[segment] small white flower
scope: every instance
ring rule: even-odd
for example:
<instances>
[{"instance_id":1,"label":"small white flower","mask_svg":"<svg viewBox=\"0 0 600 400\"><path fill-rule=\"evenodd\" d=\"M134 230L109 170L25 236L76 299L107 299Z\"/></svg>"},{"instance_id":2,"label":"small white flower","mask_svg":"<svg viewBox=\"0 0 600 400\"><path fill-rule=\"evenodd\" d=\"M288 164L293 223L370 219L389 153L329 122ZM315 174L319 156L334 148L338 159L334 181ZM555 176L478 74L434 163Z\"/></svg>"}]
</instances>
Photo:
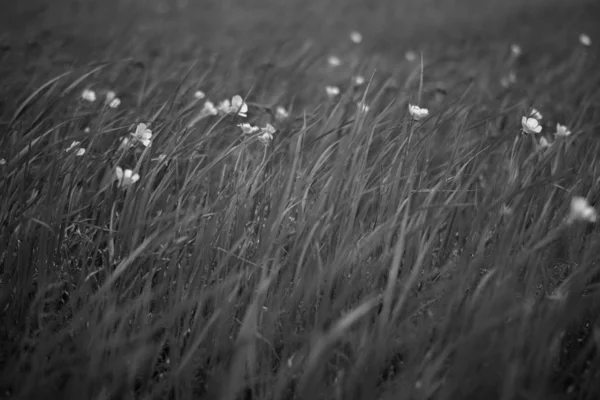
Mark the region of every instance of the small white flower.
<instances>
[{"instance_id":1,"label":"small white flower","mask_svg":"<svg viewBox=\"0 0 600 400\"><path fill-rule=\"evenodd\" d=\"M591 206L585 198L576 196L572 198L570 208L570 213L567 220L570 223L574 221L585 221L594 223L597 219L597 212L595 208Z\"/></svg>"},{"instance_id":2,"label":"small white flower","mask_svg":"<svg viewBox=\"0 0 600 400\"><path fill-rule=\"evenodd\" d=\"M217 109L211 101L206 101L204 104L202 111L202 114L215 116L217 115L219 110Z\"/></svg>"},{"instance_id":3,"label":"small white flower","mask_svg":"<svg viewBox=\"0 0 600 400\"><path fill-rule=\"evenodd\" d=\"M586 34L583 33L579 35L579 40L581 44L587 47L591 46L591 38Z\"/></svg>"},{"instance_id":4,"label":"small white flower","mask_svg":"<svg viewBox=\"0 0 600 400\"><path fill-rule=\"evenodd\" d=\"M204 99L206 97L204 92L200 90L197 90L194 94L194 98L200 100Z\"/></svg>"},{"instance_id":5,"label":"small white flower","mask_svg":"<svg viewBox=\"0 0 600 400\"><path fill-rule=\"evenodd\" d=\"M405 52L405 59L410 62L414 62L417 58L417 54L416 52L412 50L409 50Z\"/></svg>"},{"instance_id":6,"label":"small white flower","mask_svg":"<svg viewBox=\"0 0 600 400\"><path fill-rule=\"evenodd\" d=\"M542 127L539 123L539 121L535 118L528 118L524 116L523 116L521 121L522 123L522 128L524 132L529 134L536 133L540 133L542 129Z\"/></svg>"},{"instance_id":7,"label":"small white flower","mask_svg":"<svg viewBox=\"0 0 600 400\"><path fill-rule=\"evenodd\" d=\"M107 91L105 96L105 100L107 104L111 102L111 101L117 97L115 92L111 90Z\"/></svg>"},{"instance_id":8,"label":"small white flower","mask_svg":"<svg viewBox=\"0 0 600 400\"><path fill-rule=\"evenodd\" d=\"M91 131L89 127L85 127L84 129L84 133L90 133L90 131Z\"/></svg>"},{"instance_id":9,"label":"small white flower","mask_svg":"<svg viewBox=\"0 0 600 400\"><path fill-rule=\"evenodd\" d=\"M530 113L529 117L535 118L535 119L539 120L543 119L543 118L542 114L536 109L534 108L533 107Z\"/></svg>"},{"instance_id":10,"label":"small white flower","mask_svg":"<svg viewBox=\"0 0 600 400\"><path fill-rule=\"evenodd\" d=\"M353 85L358 86L360 86L364 84L365 83L365 79L363 76L359 75L358 76L354 76L352 80Z\"/></svg>"},{"instance_id":11,"label":"small white flower","mask_svg":"<svg viewBox=\"0 0 600 400\"><path fill-rule=\"evenodd\" d=\"M370 107L362 101L359 101L357 104L357 108L360 113L366 114L370 109Z\"/></svg>"},{"instance_id":12,"label":"small white flower","mask_svg":"<svg viewBox=\"0 0 600 400\"><path fill-rule=\"evenodd\" d=\"M146 147L149 147L151 144L152 132L151 130L147 128L147 125L143 123L139 123L136 128L135 132L130 133L130 134L134 139L135 140L141 143Z\"/></svg>"},{"instance_id":13,"label":"small white flower","mask_svg":"<svg viewBox=\"0 0 600 400\"><path fill-rule=\"evenodd\" d=\"M220 102L217 108L220 113L224 114L229 114L238 115L242 117L247 117L248 107L247 105L239 95L235 95L231 101L227 99Z\"/></svg>"},{"instance_id":14,"label":"small white flower","mask_svg":"<svg viewBox=\"0 0 600 400\"><path fill-rule=\"evenodd\" d=\"M271 125L267 123L265 127L262 128L260 134L258 135L258 139L263 145L267 146L273 139L273 135L276 131L274 127Z\"/></svg>"},{"instance_id":15,"label":"small white flower","mask_svg":"<svg viewBox=\"0 0 600 400\"><path fill-rule=\"evenodd\" d=\"M419 106L415 105L409 104L409 112L413 118L414 120L418 121L422 119L427 117L429 114L429 110L425 108L420 108Z\"/></svg>"},{"instance_id":16,"label":"small white flower","mask_svg":"<svg viewBox=\"0 0 600 400\"><path fill-rule=\"evenodd\" d=\"M340 94L340 89L336 86L326 86L325 89L328 97L331 98L335 97Z\"/></svg>"},{"instance_id":17,"label":"small white flower","mask_svg":"<svg viewBox=\"0 0 600 400\"><path fill-rule=\"evenodd\" d=\"M93 90L87 89L86 89L82 91L81 98L86 101L91 102L95 102L97 98L96 99L96 94Z\"/></svg>"},{"instance_id":18,"label":"small white flower","mask_svg":"<svg viewBox=\"0 0 600 400\"><path fill-rule=\"evenodd\" d=\"M332 67L337 67L341 65L341 61L339 57L335 56L329 56L328 59L328 64Z\"/></svg>"},{"instance_id":19,"label":"small white flower","mask_svg":"<svg viewBox=\"0 0 600 400\"><path fill-rule=\"evenodd\" d=\"M278 106L276 109L275 116L278 121L282 121L288 118L289 116L289 112L282 106Z\"/></svg>"},{"instance_id":20,"label":"small white flower","mask_svg":"<svg viewBox=\"0 0 600 400\"><path fill-rule=\"evenodd\" d=\"M65 152L68 152L77 147L81 144L80 143L79 141L73 141L70 146L66 149L65 148Z\"/></svg>"},{"instance_id":21,"label":"small white flower","mask_svg":"<svg viewBox=\"0 0 600 400\"><path fill-rule=\"evenodd\" d=\"M113 98L108 104L110 108L118 108L120 106L121 102L122 101L118 98Z\"/></svg>"},{"instance_id":22,"label":"small white flower","mask_svg":"<svg viewBox=\"0 0 600 400\"><path fill-rule=\"evenodd\" d=\"M84 148L80 148L75 152L76 156L83 156L85 154L86 150Z\"/></svg>"},{"instance_id":23,"label":"small white flower","mask_svg":"<svg viewBox=\"0 0 600 400\"><path fill-rule=\"evenodd\" d=\"M517 44L512 44L510 48L511 52L511 53L515 58L520 56L522 54L522 50L520 46Z\"/></svg>"},{"instance_id":24,"label":"small white flower","mask_svg":"<svg viewBox=\"0 0 600 400\"><path fill-rule=\"evenodd\" d=\"M0 158L0 165L4 165L6 164L6 160L4 158Z\"/></svg>"},{"instance_id":25,"label":"small white flower","mask_svg":"<svg viewBox=\"0 0 600 400\"><path fill-rule=\"evenodd\" d=\"M361 33L357 31L352 31L350 34L350 38L353 43L358 44L362 42L363 38Z\"/></svg>"},{"instance_id":26,"label":"small white flower","mask_svg":"<svg viewBox=\"0 0 600 400\"><path fill-rule=\"evenodd\" d=\"M567 126L557 123L556 128L555 136L560 137L566 137L571 135L571 131L569 130L568 130Z\"/></svg>"},{"instance_id":27,"label":"small white flower","mask_svg":"<svg viewBox=\"0 0 600 400\"><path fill-rule=\"evenodd\" d=\"M545 137L541 137L539 143L541 148L548 148L552 145L551 144Z\"/></svg>"},{"instance_id":28,"label":"small white flower","mask_svg":"<svg viewBox=\"0 0 600 400\"><path fill-rule=\"evenodd\" d=\"M256 126L252 126L252 125L248 123L245 123L241 124L236 125L241 128L243 134L252 134L260 130L260 128Z\"/></svg>"},{"instance_id":29,"label":"small white flower","mask_svg":"<svg viewBox=\"0 0 600 400\"><path fill-rule=\"evenodd\" d=\"M128 186L138 181L140 178L139 174L135 173L130 169L123 170L121 167L117 166L115 172L116 178L118 182L118 186L121 187Z\"/></svg>"}]
</instances>

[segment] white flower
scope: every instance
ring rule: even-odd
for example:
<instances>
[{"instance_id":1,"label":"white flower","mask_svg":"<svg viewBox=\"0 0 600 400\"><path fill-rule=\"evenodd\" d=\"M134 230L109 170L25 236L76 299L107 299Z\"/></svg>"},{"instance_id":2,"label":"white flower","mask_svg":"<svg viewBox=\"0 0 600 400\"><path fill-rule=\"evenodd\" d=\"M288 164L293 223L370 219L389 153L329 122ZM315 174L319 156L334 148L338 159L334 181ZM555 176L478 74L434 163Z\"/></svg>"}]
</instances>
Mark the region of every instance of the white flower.
<instances>
[{"instance_id":1,"label":"white flower","mask_svg":"<svg viewBox=\"0 0 600 400\"><path fill-rule=\"evenodd\" d=\"M200 100L204 99L206 97L204 92L200 90L197 90L194 94L194 98Z\"/></svg>"},{"instance_id":2,"label":"white flower","mask_svg":"<svg viewBox=\"0 0 600 400\"><path fill-rule=\"evenodd\" d=\"M370 107L362 101L359 101L357 104L357 108L360 113L366 114L370 109Z\"/></svg>"},{"instance_id":3,"label":"white flower","mask_svg":"<svg viewBox=\"0 0 600 400\"><path fill-rule=\"evenodd\" d=\"M278 121L282 121L288 118L289 116L289 112L282 106L278 106L276 109L275 116Z\"/></svg>"},{"instance_id":4,"label":"white flower","mask_svg":"<svg viewBox=\"0 0 600 400\"><path fill-rule=\"evenodd\" d=\"M357 31L352 31L350 34L350 38L353 43L358 44L362 42L363 38L361 33Z\"/></svg>"},{"instance_id":5,"label":"white flower","mask_svg":"<svg viewBox=\"0 0 600 400\"><path fill-rule=\"evenodd\" d=\"M96 94L93 90L87 89L86 89L82 91L81 98L86 101L91 102L95 102L96 100Z\"/></svg>"},{"instance_id":6,"label":"white flower","mask_svg":"<svg viewBox=\"0 0 600 400\"><path fill-rule=\"evenodd\" d=\"M587 47L591 46L591 38L586 34L583 33L579 35L579 40L581 44Z\"/></svg>"},{"instance_id":7,"label":"white flower","mask_svg":"<svg viewBox=\"0 0 600 400\"><path fill-rule=\"evenodd\" d=\"M89 127L85 127L84 129L84 133L90 133L90 131L91 131Z\"/></svg>"},{"instance_id":8,"label":"white flower","mask_svg":"<svg viewBox=\"0 0 600 400\"><path fill-rule=\"evenodd\" d=\"M231 114L238 115L242 117L247 117L248 107L247 105L239 95L235 95L230 102L228 99L221 101L216 109L223 114Z\"/></svg>"},{"instance_id":9,"label":"white flower","mask_svg":"<svg viewBox=\"0 0 600 400\"><path fill-rule=\"evenodd\" d=\"M328 64L332 67L337 67L341 65L341 60L336 56L329 56L328 60Z\"/></svg>"},{"instance_id":10,"label":"white flower","mask_svg":"<svg viewBox=\"0 0 600 400\"><path fill-rule=\"evenodd\" d=\"M405 59L410 62L412 62L416 60L417 58L417 54L416 52L412 50L409 50L405 52Z\"/></svg>"},{"instance_id":11,"label":"white flower","mask_svg":"<svg viewBox=\"0 0 600 400\"><path fill-rule=\"evenodd\" d=\"M335 97L340 94L340 89L336 86L326 86L325 89L328 97L331 98Z\"/></svg>"},{"instance_id":12,"label":"white flower","mask_svg":"<svg viewBox=\"0 0 600 400\"><path fill-rule=\"evenodd\" d=\"M1 158L0 161L0 165L4 165L6 164L6 160L3 158Z\"/></svg>"},{"instance_id":13,"label":"white flower","mask_svg":"<svg viewBox=\"0 0 600 400\"><path fill-rule=\"evenodd\" d=\"M267 123L265 127L262 128L260 134L258 135L258 139L262 144L266 146L267 145L273 140L273 135L276 131L274 127L271 125Z\"/></svg>"},{"instance_id":14,"label":"white flower","mask_svg":"<svg viewBox=\"0 0 600 400\"><path fill-rule=\"evenodd\" d=\"M109 107L114 109L115 108L119 107L121 103L121 100L118 98L113 98L108 104Z\"/></svg>"},{"instance_id":15,"label":"white flower","mask_svg":"<svg viewBox=\"0 0 600 400\"><path fill-rule=\"evenodd\" d=\"M115 171L117 182L118 180L118 186L121 187L128 186L138 181L140 178L139 174L135 173L130 169L123 170L121 167L117 166Z\"/></svg>"},{"instance_id":16,"label":"white flower","mask_svg":"<svg viewBox=\"0 0 600 400\"><path fill-rule=\"evenodd\" d=\"M570 209L570 213L567 220L570 223L574 221L585 221L594 223L597 219L597 211L593 207L589 205L588 201L582 197L574 197L571 201Z\"/></svg>"},{"instance_id":17,"label":"white flower","mask_svg":"<svg viewBox=\"0 0 600 400\"><path fill-rule=\"evenodd\" d=\"M352 81L355 86L360 86L364 84L365 80L365 79L363 76L359 75L358 76L354 76Z\"/></svg>"},{"instance_id":18,"label":"white flower","mask_svg":"<svg viewBox=\"0 0 600 400\"><path fill-rule=\"evenodd\" d=\"M76 156L83 156L85 154L86 150L84 148L80 148L75 152Z\"/></svg>"},{"instance_id":19,"label":"white flower","mask_svg":"<svg viewBox=\"0 0 600 400\"><path fill-rule=\"evenodd\" d=\"M514 57L518 57L522 54L522 50L520 46L517 44L512 44L510 48L511 52L511 53Z\"/></svg>"},{"instance_id":20,"label":"white flower","mask_svg":"<svg viewBox=\"0 0 600 400\"><path fill-rule=\"evenodd\" d=\"M536 109L534 108L533 107L530 113L529 117L535 118L535 119L539 120L543 119L543 118L542 114Z\"/></svg>"},{"instance_id":21,"label":"white flower","mask_svg":"<svg viewBox=\"0 0 600 400\"><path fill-rule=\"evenodd\" d=\"M218 110L211 101L206 101L203 107L202 112L203 115L211 115L215 116L218 114Z\"/></svg>"},{"instance_id":22,"label":"white flower","mask_svg":"<svg viewBox=\"0 0 600 400\"><path fill-rule=\"evenodd\" d=\"M253 125L246 123L242 123L244 124L238 124L237 126L241 128L243 134L252 134L260 130L260 128L256 126L251 126Z\"/></svg>"},{"instance_id":23,"label":"white flower","mask_svg":"<svg viewBox=\"0 0 600 400\"><path fill-rule=\"evenodd\" d=\"M571 131L564 125L559 125L561 124L557 123L556 128L555 136L560 137L566 137L571 135Z\"/></svg>"},{"instance_id":24,"label":"white flower","mask_svg":"<svg viewBox=\"0 0 600 400\"><path fill-rule=\"evenodd\" d=\"M542 129L542 127L539 123L539 121L535 118L528 118L524 116L523 116L521 121L522 123L522 128L525 133L530 133L528 134L536 133L540 133Z\"/></svg>"},{"instance_id":25,"label":"white flower","mask_svg":"<svg viewBox=\"0 0 600 400\"><path fill-rule=\"evenodd\" d=\"M70 146L66 149L65 148L65 152L68 152L77 147L81 144L80 143L79 141L73 141Z\"/></svg>"},{"instance_id":26,"label":"white flower","mask_svg":"<svg viewBox=\"0 0 600 400\"><path fill-rule=\"evenodd\" d=\"M136 128L135 132L130 133L130 134L134 139L135 140L141 143L146 147L149 147L151 144L152 132L151 130L147 128L147 125L143 123L139 123Z\"/></svg>"},{"instance_id":27,"label":"white flower","mask_svg":"<svg viewBox=\"0 0 600 400\"><path fill-rule=\"evenodd\" d=\"M539 143L542 149L543 148L548 148L552 145L551 144L545 137L541 137Z\"/></svg>"},{"instance_id":28,"label":"white flower","mask_svg":"<svg viewBox=\"0 0 600 400\"><path fill-rule=\"evenodd\" d=\"M425 108L420 108L419 106L415 105L409 104L409 112L413 118L414 120L418 121L422 119L427 117L429 114L429 110Z\"/></svg>"},{"instance_id":29,"label":"white flower","mask_svg":"<svg viewBox=\"0 0 600 400\"><path fill-rule=\"evenodd\" d=\"M105 96L105 100L107 104L111 102L111 101L117 97L115 92L111 90L107 91Z\"/></svg>"}]
</instances>

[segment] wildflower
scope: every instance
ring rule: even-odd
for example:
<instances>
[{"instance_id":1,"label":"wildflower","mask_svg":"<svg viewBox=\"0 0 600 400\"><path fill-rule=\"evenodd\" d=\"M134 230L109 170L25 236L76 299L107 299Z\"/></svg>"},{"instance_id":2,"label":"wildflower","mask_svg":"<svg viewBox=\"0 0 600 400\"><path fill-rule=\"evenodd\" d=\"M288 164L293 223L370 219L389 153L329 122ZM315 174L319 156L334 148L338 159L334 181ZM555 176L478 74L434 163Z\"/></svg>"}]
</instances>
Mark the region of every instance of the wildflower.
<instances>
[{"instance_id":1,"label":"wildflower","mask_svg":"<svg viewBox=\"0 0 600 400\"><path fill-rule=\"evenodd\" d=\"M340 89L336 86L326 86L325 89L328 97L331 98L335 97L340 94Z\"/></svg>"},{"instance_id":2,"label":"wildflower","mask_svg":"<svg viewBox=\"0 0 600 400\"><path fill-rule=\"evenodd\" d=\"M245 123L243 124L239 124L236 126L240 127L244 135L245 134L252 134L260 130L260 128L256 126L252 126L251 124Z\"/></svg>"},{"instance_id":3,"label":"wildflower","mask_svg":"<svg viewBox=\"0 0 600 400\"><path fill-rule=\"evenodd\" d=\"M84 133L90 133L90 131L91 131L89 127L85 127L84 129Z\"/></svg>"},{"instance_id":4,"label":"wildflower","mask_svg":"<svg viewBox=\"0 0 600 400\"><path fill-rule=\"evenodd\" d=\"M580 33L579 39L580 43L585 46L588 47L591 45L591 38L586 34L582 33L581 35Z\"/></svg>"},{"instance_id":5,"label":"wildflower","mask_svg":"<svg viewBox=\"0 0 600 400\"><path fill-rule=\"evenodd\" d=\"M75 152L76 156L83 156L85 154L86 150L84 148L80 148Z\"/></svg>"},{"instance_id":6,"label":"wildflower","mask_svg":"<svg viewBox=\"0 0 600 400\"><path fill-rule=\"evenodd\" d=\"M329 56L328 60L328 64L332 67L337 67L341 65L341 60L336 56Z\"/></svg>"},{"instance_id":7,"label":"wildflower","mask_svg":"<svg viewBox=\"0 0 600 400\"><path fill-rule=\"evenodd\" d=\"M545 137L541 137L539 143L542 149L543 148L548 148L552 145L551 144Z\"/></svg>"},{"instance_id":8,"label":"wildflower","mask_svg":"<svg viewBox=\"0 0 600 400\"><path fill-rule=\"evenodd\" d=\"M80 142L78 141L73 141L70 146L66 149L65 148L65 152L68 152L80 145Z\"/></svg>"},{"instance_id":9,"label":"wildflower","mask_svg":"<svg viewBox=\"0 0 600 400\"><path fill-rule=\"evenodd\" d=\"M410 62L414 62L417 58L417 56L416 52L412 50L407 50L409 51L405 52L405 59Z\"/></svg>"},{"instance_id":10,"label":"wildflower","mask_svg":"<svg viewBox=\"0 0 600 400\"><path fill-rule=\"evenodd\" d=\"M146 147L149 147L151 144L152 132L151 130L147 128L147 125L143 123L139 123L136 128L135 132L130 133L130 134L134 139L135 140L141 143Z\"/></svg>"},{"instance_id":11,"label":"wildflower","mask_svg":"<svg viewBox=\"0 0 600 400\"><path fill-rule=\"evenodd\" d=\"M274 127L270 124L267 123L265 127L262 128L260 134L258 135L258 139L263 145L267 146L273 139L273 135L276 131Z\"/></svg>"},{"instance_id":12,"label":"wildflower","mask_svg":"<svg viewBox=\"0 0 600 400\"><path fill-rule=\"evenodd\" d=\"M218 114L218 110L211 101L206 101L204 105L201 113L205 115L212 115L214 116Z\"/></svg>"},{"instance_id":13,"label":"wildflower","mask_svg":"<svg viewBox=\"0 0 600 400\"><path fill-rule=\"evenodd\" d=\"M522 50L520 46L517 44L511 44L510 51L511 49L511 53L515 58L520 56L522 54Z\"/></svg>"},{"instance_id":14,"label":"wildflower","mask_svg":"<svg viewBox=\"0 0 600 400\"><path fill-rule=\"evenodd\" d=\"M555 136L560 137L566 137L570 135L571 135L571 131L564 125L559 125L561 124L557 123L556 128Z\"/></svg>"},{"instance_id":15,"label":"wildflower","mask_svg":"<svg viewBox=\"0 0 600 400\"><path fill-rule=\"evenodd\" d=\"M112 108L114 109L119 107L121 103L121 100L119 98L115 98L108 104L110 108Z\"/></svg>"},{"instance_id":16,"label":"wildflower","mask_svg":"<svg viewBox=\"0 0 600 400\"><path fill-rule=\"evenodd\" d=\"M366 114L370 109L370 107L362 101L359 101L357 104L358 112Z\"/></svg>"},{"instance_id":17,"label":"wildflower","mask_svg":"<svg viewBox=\"0 0 600 400\"><path fill-rule=\"evenodd\" d=\"M224 114L233 114L238 115L242 117L247 117L248 107L247 105L239 95L235 95L230 102L228 99L221 101L217 107L218 111Z\"/></svg>"},{"instance_id":18,"label":"wildflower","mask_svg":"<svg viewBox=\"0 0 600 400\"><path fill-rule=\"evenodd\" d=\"M282 106L278 106L276 109L276 111L275 116L277 120L282 121L288 118L289 116L289 112Z\"/></svg>"},{"instance_id":19,"label":"wildflower","mask_svg":"<svg viewBox=\"0 0 600 400\"><path fill-rule=\"evenodd\" d=\"M509 74L501 78L500 82L503 87L506 88L516 83L516 75L514 71L510 71Z\"/></svg>"},{"instance_id":20,"label":"wildflower","mask_svg":"<svg viewBox=\"0 0 600 400\"><path fill-rule=\"evenodd\" d=\"M533 107L530 113L529 117L535 118L535 119L539 120L543 119L543 118L542 114L536 109L534 108Z\"/></svg>"},{"instance_id":21,"label":"wildflower","mask_svg":"<svg viewBox=\"0 0 600 400\"><path fill-rule=\"evenodd\" d=\"M420 108L419 106L415 105L409 104L409 112L412 116L414 120L418 121L422 119L427 117L429 114L429 110L425 108Z\"/></svg>"},{"instance_id":22,"label":"wildflower","mask_svg":"<svg viewBox=\"0 0 600 400\"><path fill-rule=\"evenodd\" d=\"M358 86L364 85L365 79L363 76L359 75L358 76L354 76L352 80L353 85Z\"/></svg>"},{"instance_id":23,"label":"wildflower","mask_svg":"<svg viewBox=\"0 0 600 400\"><path fill-rule=\"evenodd\" d=\"M6 160L4 158L0 158L0 165L4 165L6 164Z\"/></svg>"},{"instance_id":24,"label":"wildflower","mask_svg":"<svg viewBox=\"0 0 600 400\"><path fill-rule=\"evenodd\" d=\"M130 169L123 170L121 167L117 166L115 172L118 183L118 187L128 186L138 181L140 178L139 174L135 173Z\"/></svg>"},{"instance_id":25,"label":"wildflower","mask_svg":"<svg viewBox=\"0 0 600 400\"><path fill-rule=\"evenodd\" d=\"M206 97L204 92L200 90L197 90L194 94L194 98L200 100L204 99Z\"/></svg>"},{"instance_id":26,"label":"wildflower","mask_svg":"<svg viewBox=\"0 0 600 400\"><path fill-rule=\"evenodd\" d=\"M87 89L86 89L82 91L81 98L86 101L91 102L95 102L96 100L96 94L93 90Z\"/></svg>"},{"instance_id":27,"label":"wildflower","mask_svg":"<svg viewBox=\"0 0 600 400\"><path fill-rule=\"evenodd\" d=\"M597 219L597 212L594 207L592 207L584 197L580 197L576 196L571 201L570 209L570 213L567 219L569 223L576 221L585 221L595 223Z\"/></svg>"},{"instance_id":28,"label":"wildflower","mask_svg":"<svg viewBox=\"0 0 600 400\"><path fill-rule=\"evenodd\" d=\"M530 118L523 116L522 119L522 128L524 132L529 134L536 133L540 133L542 129L542 127L539 123L539 121L535 118L530 117Z\"/></svg>"},{"instance_id":29,"label":"wildflower","mask_svg":"<svg viewBox=\"0 0 600 400\"><path fill-rule=\"evenodd\" d=\"M107 103L111 102L111 101L117 97L115 92L111 90L107 91L105 96L106 102Z\"/></svg>"},{"instance_id":30,"label":"wildflower","mask_svg":"<svg viewBox=\"0 0 600 400\"><path fill-rule=\"evenodd\" d=\"M357 31L352 31L350 34L350 38L353 43L358 44L362 42L363 38L361 33Z\"/></svg>"}]
</instances>

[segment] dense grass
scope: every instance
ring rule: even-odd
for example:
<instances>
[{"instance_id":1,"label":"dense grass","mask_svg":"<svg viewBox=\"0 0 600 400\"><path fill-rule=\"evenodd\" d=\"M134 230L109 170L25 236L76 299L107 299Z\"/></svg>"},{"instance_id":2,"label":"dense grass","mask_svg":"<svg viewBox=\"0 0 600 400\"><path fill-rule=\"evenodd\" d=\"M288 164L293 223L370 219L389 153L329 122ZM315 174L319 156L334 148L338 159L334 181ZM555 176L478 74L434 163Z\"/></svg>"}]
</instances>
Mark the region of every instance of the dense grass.
<instances>
[{"instance_id":1,"label":"dense grass","mask_svg":"<svg viewBox=\"0 0 600 400\"><path fill-rule=\"evenodd\" d=\"M597 36L589 47L581 45L573 25L556 26L552 37L522 36L523 55L510 52L512 38L492 37L475 40L446 37L444 42L405 43L397 49L378 38L374 21L360 28L366 39L360 45L349 42L349 29L339 22L337 37L261 40L234 51L228 38L211 42L210 49L182 57L192 42L152 51L152 34L105 45L97 57L116 61L65 67L44 45L24 76L13 70L14 79L3 84L0 184L1 258L1 393L14 398L164 399L212 398L219 399L480 399L596 398L600 395L598 257L600 235L593 224L569 220L571 198L583 195L593 206L598 200L600 102ZM200 114L206 100L217 103L239 93L249 105L248 116ZM244 121L261 127L270 122L277 130L268 147L236 126ZM152 145L120 146L141 121L152 130ZM521 120L534 107L543 113L541 134L522 134ZM118 187L116 167L133 169L141 178L130 186ZM407 109L410 103L429 108L429 117L416 122ZM115 90L122 103L114 109L104 104L107 90ZM573 134L554 138L556 123L566 124ZM405 49L423 50L414 62L403 59ZM339 85L341 94L328 99L324 85ZM80 99L85 88L96 90L96 102ZM507 88L499 82L513 71L517 81ZM339 68L326 64L331 53L342 58ZM278 105L290 111L287 119L276 118ZM86 154L66 149L76 140ZM363 86L351 83L357 74L367 78ZM205 91L208 99L194 99L194 91ZM542 135L552 143L547 149L539 145ZM255 8L259 22L269 13ZM216 2L210 12L227 11ZM387 10L378 8L373 14L383 18ZM356 104L362 101L370 107L366 113ZM331 1L319 11L336 8ZM431 25L442 24L438 13Z\"/></svg>"}]
</instances>

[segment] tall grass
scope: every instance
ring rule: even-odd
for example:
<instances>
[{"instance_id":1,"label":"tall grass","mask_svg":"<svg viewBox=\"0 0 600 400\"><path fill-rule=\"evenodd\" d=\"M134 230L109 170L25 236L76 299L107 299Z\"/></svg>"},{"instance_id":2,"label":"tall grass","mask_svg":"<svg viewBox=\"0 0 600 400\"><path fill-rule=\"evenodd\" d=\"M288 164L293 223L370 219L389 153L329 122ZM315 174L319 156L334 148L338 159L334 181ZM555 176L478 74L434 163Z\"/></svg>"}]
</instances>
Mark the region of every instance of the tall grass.
<instances>
[{"instance_id":1,"label":"tall grass","mask_svg":"<svg viewBox=\"0 0 600 400\"><path fill-rule=\"evenodd\" d=\"M484 64L476 80L459 82L446 64L401 65L392 79L376 70L365 89L346 84L339 98L327 100L318 80L298 96L270 92L276 83L327 76L304 62L265 72L247 94L252 122L272 122L278 130L268 148L240 132L236 116L196 118L203 103L191 100L192 74L163 92L160 75L147 69L128 84L135 91L120 110L85 103L77 98L83 87L108 75L127 82L128 64L105 64L59 76L24 98L2 136L1 220L2 250L2 391L14 398L48 397L104 399L147 398L289 399L412 398L548 398L560 393L585 400L599 396L597 229L565 221L573 195L597 200L598 120L593 58L579 52L554 64L542 60L527 68L538 76L505 91L497 85L499 70ZM533 137L520 134L520 119L533 106L542 108L546 121L567 123L573 134L542 149ZM147 122L154 133L152 146L119 150L119 138L129 134L137 122ZM225 76L203 77L211 98L232 96L219 90L227 79L235 82L252 73L230 65ZM133 169L142 178L132 186L118 187L113 176L116 165ZM442 75L456 85L447 98L441 98L429 79ZM426 120L414 121L408 113L408 104L418 101L433 112ZM288 121L275 122L272 108L285 100L293 107ZM64 151L74 139L82 142L86 155ZM355 106L360 99L371 106L366 114ZM288 56L308 60L303 48Z\"/></svg>"}]
</instances>

